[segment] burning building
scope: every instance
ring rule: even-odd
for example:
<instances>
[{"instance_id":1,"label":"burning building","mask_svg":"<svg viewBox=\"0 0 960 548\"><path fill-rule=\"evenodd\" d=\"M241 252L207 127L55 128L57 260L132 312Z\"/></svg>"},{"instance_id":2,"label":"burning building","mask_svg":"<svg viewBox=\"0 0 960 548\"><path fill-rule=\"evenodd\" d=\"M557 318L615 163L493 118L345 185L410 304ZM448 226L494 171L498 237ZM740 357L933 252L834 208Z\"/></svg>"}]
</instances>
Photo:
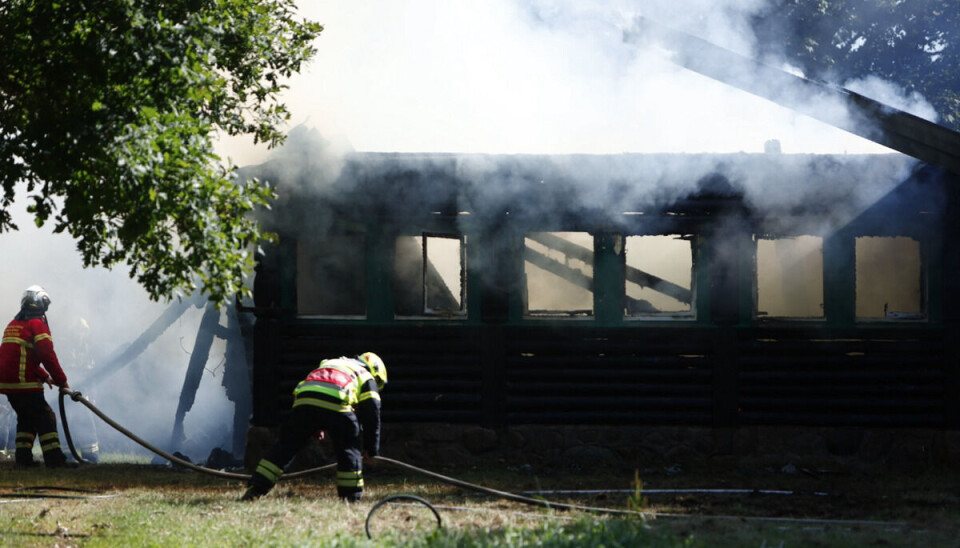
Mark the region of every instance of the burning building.
<instances>
[{"instance_id":1,"label":"burning building","mask_svg":"<svg viewBox=\"0 0 960 548\"><path fill-rule=\"evenodd\" d=\"M904 428L933 433L960 427L960 379L956 343L960 338L960 226L960 134L855 94L772 71L770 78L794 80L848 106L849 129L892 149L890 155L786 155L770 142L767 152L728 154L505 155L351 153L329 156L305 130L292 135L286 156L246 170L276 185L281 199L262 219L280 240L260 256L254 290L253 426L273 427L290 406L292 387L322 358L374 350L387 360L391 380L385 400L386 453L402 450L389 436L406 425L441 424L488 431L493 440L476 447L481 452L510 444L503 433L541 427L629 429L659 427L696 429L730 450L743 432L794 427L857 432L842 442L856 451L865 431ZM731 62L698 64L705 56L699 51L677 61L703 73ZM731 85L750 87L752 83L730 78Z\"/></svg>"}]
</instances>

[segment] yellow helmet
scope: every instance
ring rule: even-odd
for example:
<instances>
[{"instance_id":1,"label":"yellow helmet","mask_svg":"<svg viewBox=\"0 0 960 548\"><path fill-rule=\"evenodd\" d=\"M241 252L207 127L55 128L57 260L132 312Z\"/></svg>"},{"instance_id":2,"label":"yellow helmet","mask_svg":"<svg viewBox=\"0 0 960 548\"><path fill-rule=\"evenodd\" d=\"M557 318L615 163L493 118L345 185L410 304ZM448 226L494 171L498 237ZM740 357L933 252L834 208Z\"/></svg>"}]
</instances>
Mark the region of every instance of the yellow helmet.
<instances>
[{"instance_id":1,"label":"yellow helmet","mask_svg":"<svg viewBox=\"0 0 960 548\"><path fill-rule=\"evenodd\" d=\"M372 352L366 352L357 357L359 360L363 362L376 381L378 389L382 390L387 382L387 372L385 364L381 358L376 354Z\"/></svg>"}]
</instances>

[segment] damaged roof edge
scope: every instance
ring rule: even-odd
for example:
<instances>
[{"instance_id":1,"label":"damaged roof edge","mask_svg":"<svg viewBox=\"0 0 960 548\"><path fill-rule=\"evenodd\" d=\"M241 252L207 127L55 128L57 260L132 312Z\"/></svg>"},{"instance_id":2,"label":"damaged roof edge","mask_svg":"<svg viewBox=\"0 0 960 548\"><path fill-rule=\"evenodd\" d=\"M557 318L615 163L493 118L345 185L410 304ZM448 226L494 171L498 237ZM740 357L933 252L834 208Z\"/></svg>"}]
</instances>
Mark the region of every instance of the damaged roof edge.
<instances>
[{"instance_id":1,"label":"damaged roof edge","mask_svg":"<svg viewBox=\"0 0 960 548\"><path fill-rule=\"evenodd\" d=\"M801 77L741 55L689 34L663 26L645 17L638 17L632 30L624 33L624 41L635 45L655 43L671 52L670 60L682 67L765 99L930 164L935 165L960 176L960 134L942 126L846 89ZM819 106L814 99L818 97L836 98L847 106L847 116Z\"/></svg>"}]
</instances>

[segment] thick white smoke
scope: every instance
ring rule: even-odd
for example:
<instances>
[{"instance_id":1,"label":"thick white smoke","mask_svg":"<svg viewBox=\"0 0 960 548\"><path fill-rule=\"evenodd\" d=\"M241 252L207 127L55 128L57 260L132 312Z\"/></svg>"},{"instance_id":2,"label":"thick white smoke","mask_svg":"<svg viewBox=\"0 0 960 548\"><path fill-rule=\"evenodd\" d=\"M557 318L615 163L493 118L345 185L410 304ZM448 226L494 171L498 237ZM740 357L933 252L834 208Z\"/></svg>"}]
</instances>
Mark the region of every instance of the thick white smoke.
<instances>
[{"instance_id":1,"label":"thick white smoke","mask_svg":"<svg viewBox=\"0 0 960 548\"><path fill-rule=\"evenodd\" d=\"M439 0L414 0L402 3L373 0L356 6L327 1L302 2L301 14L325 24L315 60L291 81L287 99L293 115L290 124L315 128L332 140L348 141L356 151L467 154L457 165L458 177L484 183L490 193L509 191L509 181L489 182L492 173L504 173L503 154L618 154L622 153L715 154L758 153L774 138L785 154L895 154L888 148L673 63L669 44L645 40L637 24L639 17L702 39L748 58L756 45L747 20L767 4L766 0L668 0L578 2L571 0L496 0L480 3ZM605 201L603 181L627 181L631 199L654 193L662 199L690 192L690 185L717 167L710 157L643 166L648 175L638 182L633 164L613 158L603 163L556 157L554 166L544 165L544 178L591 181L581 198L588 203ZM819 191L814 180L805 177L802 160L790 160L797 168L787 173L776 164L724 171L747 193L748 203L763 208L786 204ZM855 215L900 182L911 162L864 162L842 217ZM827 94L789 86L775 90L788 103L844 121L848 105ZM928 118L932 111L920 97L905 97L894 87L872 79L849 84L860 93ZM223 152L240 165L256 164L264 160L264 153L225 142ZM310 157L339 166L334 147L323 146ZM295 177L299 185L328 180L334 170L309 167L324 177ZM845 184L836 173L821 172L822 188ZM770 84L754 74L737 76L759 90ZM506 198L488 194L473 201L503 202ZM768 57L764 62L788 68L783 62Z\"/></svg>"},{"instance_id":2,"label":"thick white smoke","mask_svg":"<svg viewBox=\"0 0 960 548\"><path fill-rule=\"evenodd\" d=\"M56 350L72 388L90 397L97 407L142 438L167 451L178 451L195 461L205 461L214 447L233 451L233 402L229 401L222 385L225 361L223 340L214 340L193 407L183 417L184 443L171 445L177 407L203 310L191 306L132 360L111 364L110 358L126 348L165 313L171 304L151 302L144 290L126 275L126 270L84 269L71 238L34 227L31 217L15 206L14 219L21 230L0 235L0 281L0 316L5 324L17 314L22 291L30 285L41 284L49 293L53 302L47 314ZM78 445L95 430L103 453L154 456L111 428L78 403L67 401L69 428ZM48 402L57 410L57 391L46 388ZM96 382L83 382L100 375L107 366L115 372ZM5 397L0 398L0 406L10 409Z\"/></svg>"},{"instance_id":3,"label":"thick white smoke","mask_svg":"<svg viewBox=\"0 0 960 548\"><path fill-rule=\"evenodd\" d=\"M286 185L323 187L337 177L344 162L336 151L415 153L405 157L352 157L356 170L389 174L391 167L449 174L471 187L459 197L459 207L474 213L463 221L483 225L485 213L497 214L508 204L516 204L524 182L534 177L575 189L569 199L586 208L602 208L606 204L668 202L692 192L700 179L719 172L744 193L746 203L761 211L783 211L811 199L835 204L817 226L781 227L823 236L848 222L904 180L914 161L876 143L798 112L816 113L846 128L854 119L838 96L781 77L769 83L748 60L733 80L745 83L752 93L677 65L673 44L648 39L638 22L644 20L693 36L748 59L757 46L748 19L767 5L768 0L597 0L494 0L480 3L457 0L369 1L354 5L322 0L301 3L301 14L325 25L316 59L291 81L287 99L295 131L286 150L273 151L274 171L287 167L279 178ZM872 80L849 83L856 92L924 117L933 112L920 97L904 97L896 87ZM267 158L266 151L224 140L222 152L240 166L258 164ZM774 139L784 154L768 159L734 160L741 153L759 153ZM524 210L533 218L550 218L552 204L524 202ZM308 129L314 129L340 147L312 136L313 151L301 149ZM802 76L781 59L767 57L763 63ZM819 160L812 155L840 155L847 160ZM349 176L339 181L339 188L350 187ZM324 226L311 225L311 232L323 232Z\"/></svg>"},{"instance_id":4,"label":"thick white smoke","mask_svg":"<svg viewBox=\"0 0 960 548\"><path fill-rule=\"evenodd\" d=\"M480 3L461 0L369 0L358 4L314 0L300 3L301 14L324 24L316 59L292 79L286 96L292 111L291 127L306 123L329 136L343 135L358 151L490 153L761 152L766 141L777 138L786 153L858 153L889 152L883 147L765 100L679 67L654 52L623 41L623 35L640 15L743 55L750 55L754 41L747 20L766 0L601 0L593 3L570 0L492 0ZM241 166L261 162L266 153L228 140L223 151Z\"/></svg>"}]
</instances>

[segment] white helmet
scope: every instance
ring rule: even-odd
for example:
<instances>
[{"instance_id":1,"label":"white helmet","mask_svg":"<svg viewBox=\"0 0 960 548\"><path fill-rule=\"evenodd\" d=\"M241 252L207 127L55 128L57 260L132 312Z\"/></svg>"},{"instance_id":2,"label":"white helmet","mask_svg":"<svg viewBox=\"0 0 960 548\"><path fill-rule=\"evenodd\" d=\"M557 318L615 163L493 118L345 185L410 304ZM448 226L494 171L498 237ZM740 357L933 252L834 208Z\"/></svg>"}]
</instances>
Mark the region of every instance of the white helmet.
<instances>
[{"instance_id":1,"label":"white helmet","mask_svg":"<svg viewBox=\"0 0 960 548\"><path fill-rule=\"evenodd\" d=\"M51 302L49 295L44 288L38 285L34 285L27 288L24 292L21 299L21 311L26 312L28 315L41 316L47 311Z\"/></svg>"}]
</instances>

